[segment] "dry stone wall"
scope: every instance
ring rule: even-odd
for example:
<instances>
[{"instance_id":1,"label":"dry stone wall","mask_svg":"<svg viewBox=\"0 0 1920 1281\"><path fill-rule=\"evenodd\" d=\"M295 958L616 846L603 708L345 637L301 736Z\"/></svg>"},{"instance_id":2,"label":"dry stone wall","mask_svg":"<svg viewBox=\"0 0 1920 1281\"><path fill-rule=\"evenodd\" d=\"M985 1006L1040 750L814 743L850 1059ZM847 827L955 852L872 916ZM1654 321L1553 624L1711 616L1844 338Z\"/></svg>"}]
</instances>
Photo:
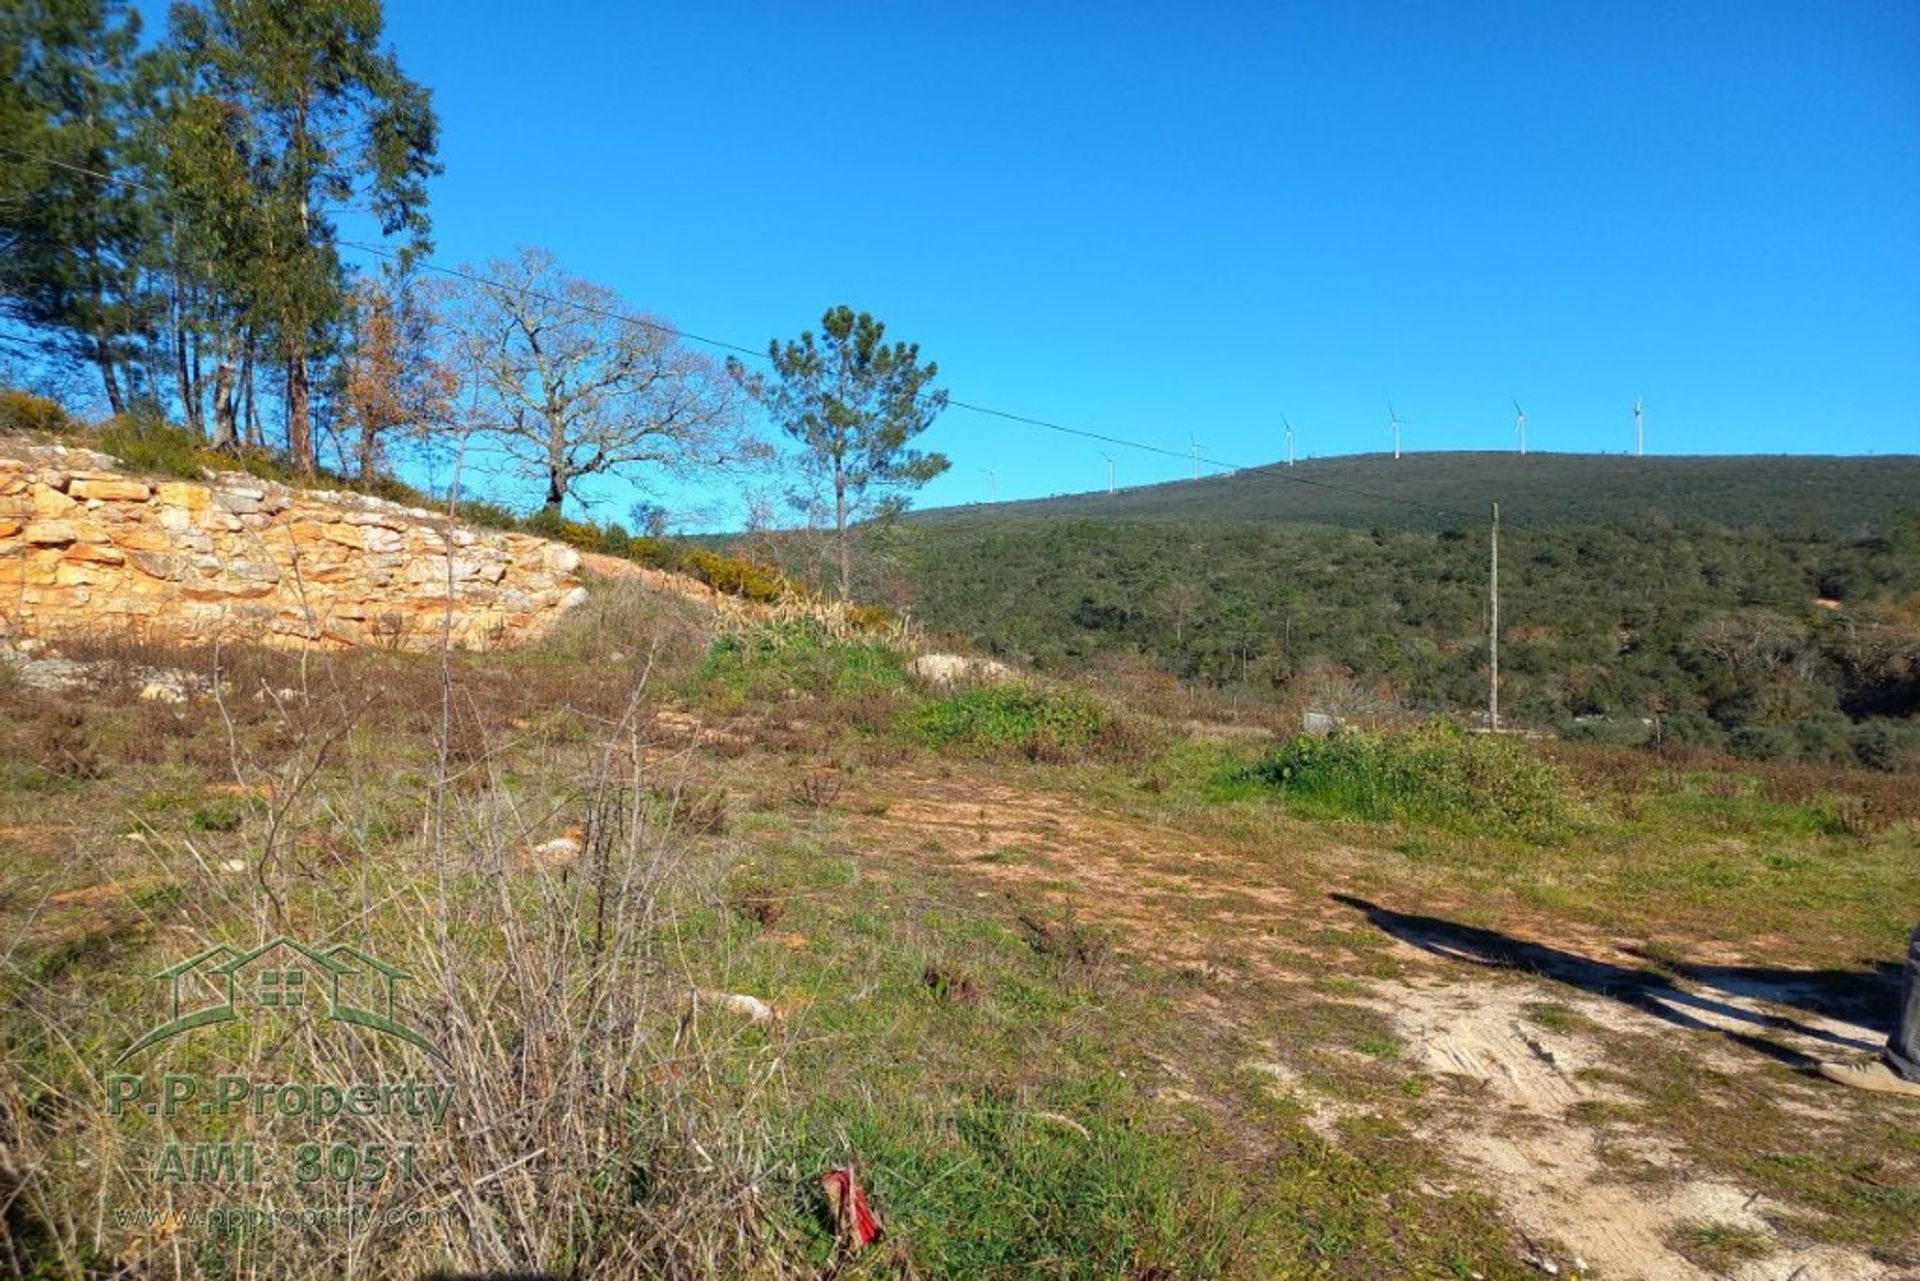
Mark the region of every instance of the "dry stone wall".
<instances>
[{"instance_id":1,"label":"dry stone wall","mask_svg":"<svg viewBox=\"0 0 1920 1281\"><path fill-rule=\"evenodd\" d=\"M145 478L126 474L114 458L94 451L0 439L0 637L44 637L125 629L153 638L195 641L242 639L277 645L435 647L450 613L453 643L470 648L510 647L540 634L587 596L576 576L580 557L565 545L525 535L469 528L427 511L354 494L290 488L242 473L222 473L202 482Z\"/></svg>"}]
</instances>

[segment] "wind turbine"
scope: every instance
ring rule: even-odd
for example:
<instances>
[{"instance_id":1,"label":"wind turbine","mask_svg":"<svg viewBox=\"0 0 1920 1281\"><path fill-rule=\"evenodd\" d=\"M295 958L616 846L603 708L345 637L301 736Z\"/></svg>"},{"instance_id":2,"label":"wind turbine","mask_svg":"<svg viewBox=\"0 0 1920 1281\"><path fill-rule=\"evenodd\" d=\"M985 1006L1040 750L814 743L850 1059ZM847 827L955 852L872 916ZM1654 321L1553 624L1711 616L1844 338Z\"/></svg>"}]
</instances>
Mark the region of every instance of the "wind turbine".
<instances>
[{"instance_id":1,"label":"wind turbine","mask_svg":"<svg viewBox=\"0 0 1920 1281\"><path fill-rule=\"evenodd\" d=\"M1520 455L1525 456L1527 452L1526 425L1526 414L1517 399L1513 400L1516 411L1516 429Z\"/></svg>"},{"instance_id":2,"label":"wind turbine","mask_svg":"<svg viewBox=\"0 0 1920 1281\"><path fill-rule=\"evenodd\" d=\"M1283 414L1283 424L1285 431L1287 462L1288 467L1294 466L1294 450L1295 434L1289 420Z\"/></svg>"},{"instance_id":3,"label":"wind turbine","mask_svg":"<svg viewBox=\"0 0 1920 1281\"><path fill-rule=\"evenodd\" d=\"M1401 458L1401 422L1391 401L1389 403L1390 422L1394 443L1394 458L1397 460Z\"/></svg>"},{"instance_id":4,"label":"wind turbine","mask_svg":"<svg viewBox=\"0 0 1920 1281\"><path fill-rule=\"evenodd\" d=\"M1636 432L1636 456L1644 456L1644 418L1643 399L1637 395L1633 410Z\"/></svg>"},{"instance_id":5,"label":"wind turbine","mask_svg":"<svg viewBox=\"0 0 1920 1281\"><path fill-rule=\"evenodd\" d=\"M1113 455L1101 451L1101 456L1105 459L1107 466L1108 492L1111 496L1115 491L1115 459Z\"/></svg>"},{"instance_id":6,"label":"wind turbine","mask_svg":"<svg viewBox=\"0 0 1920 1281\"><path fill-rule=\"evenodd\" d=\"M989 503L997 503L997 472L993 469L984 468L980 469L987 477L989 481Z\"/></svg>"},{"instance_id":7,"label":"wind turbine","mask_svg":"<svg viewBox=\"0 0 1920 1281\"><path fill-rule=\"evenodd\" d=\"M1199 457L1200 445L1190 432L1190 442L1193 464L1192 478L1197 480L1199 473Z\"/></svg>"}]
</instances>

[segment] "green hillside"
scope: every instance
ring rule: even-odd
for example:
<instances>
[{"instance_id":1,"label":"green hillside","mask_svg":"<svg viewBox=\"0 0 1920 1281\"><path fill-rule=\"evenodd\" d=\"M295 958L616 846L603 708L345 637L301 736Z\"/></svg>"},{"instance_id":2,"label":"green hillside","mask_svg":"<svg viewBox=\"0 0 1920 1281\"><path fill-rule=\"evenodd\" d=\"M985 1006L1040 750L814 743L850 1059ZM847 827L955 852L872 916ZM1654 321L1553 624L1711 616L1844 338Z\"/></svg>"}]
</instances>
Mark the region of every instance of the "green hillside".
<instances>
[{"instance_id":1,"label":"green hillside","mask_svg":"<svg viewBox=\"0 0 1920 1281\"><path fill-rule=\"evenodd\" d=\"M1372 454L1310 460L1181 482L994 505L989 514L996 521L1064 518L1118 520L1333 523L1342 525L1441 528L1457 518L1482 519L1496 500L1504 518L1538 524L1637 524L1654 521L1845 533L1886 526L1900 510L1920 507L1920 455L1870 456L1633 457L1612 455L1491 452L1406 454ZM989 512L983 504L921 511L916 521L971 520Z\"/></svg>"},{"instance_id":2,"label":"green hillside","mask_svg":"<svg viewBox=\"0 0 1920 1281\"><path fill-rule=\"evenodd\" d=\"M1625 458L1568 455L1450 454L1351 458L1105 494L930 511L873 540L866 594L910 606L923 625L1046 671L1136 682L1161 673L1247 701L1361 711L1478 713L1488 689L1486 505L1502 506L1502 699L1507 718L1526 726L1618 741L1690 742L1749 755L1906 768L1920 744L1920 458Z\"/></svg>"}]
</instances>

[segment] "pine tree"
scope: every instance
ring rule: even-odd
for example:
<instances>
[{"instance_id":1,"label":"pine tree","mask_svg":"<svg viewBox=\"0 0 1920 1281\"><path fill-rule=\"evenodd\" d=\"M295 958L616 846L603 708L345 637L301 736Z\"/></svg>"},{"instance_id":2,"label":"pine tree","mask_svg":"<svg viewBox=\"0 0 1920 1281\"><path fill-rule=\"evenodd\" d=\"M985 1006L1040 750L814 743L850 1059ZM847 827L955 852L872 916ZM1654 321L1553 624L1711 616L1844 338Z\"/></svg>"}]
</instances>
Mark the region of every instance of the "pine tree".
<instances>
[{"instance_id":1,"label":"pine tree","mask_svg":"<svg viewBox=\"0 0 1920 1281\"><path fill-rule=\"evenodd\" d=\"M918 344L885 343L885 325L871 315L841 304L822 315L820 337L804 330L796 341L770 343L771 378L749 373L737 359L729 362L730 370L800 449L799 462L809 487L792 495L802 509L826 508L833 522L841 597L850 598L852 573L851 526L865 518L889 519L906 505L909 493L949 468L949 461L940 453L921 453L909 447L946 405L947 393L928 389L938 372L937 363L920 364Z\"/></svg>"}]
</instances>

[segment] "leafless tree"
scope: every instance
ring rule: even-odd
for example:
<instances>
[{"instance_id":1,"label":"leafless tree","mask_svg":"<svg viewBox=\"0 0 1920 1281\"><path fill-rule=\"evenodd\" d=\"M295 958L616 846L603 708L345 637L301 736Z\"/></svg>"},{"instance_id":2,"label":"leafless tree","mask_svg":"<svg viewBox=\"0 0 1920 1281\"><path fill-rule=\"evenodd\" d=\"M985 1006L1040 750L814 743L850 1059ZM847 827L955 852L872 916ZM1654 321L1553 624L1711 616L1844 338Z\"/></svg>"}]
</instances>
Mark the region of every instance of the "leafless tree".
<instances>
[{"instance_id":1,"label":"leafless tree","mask_svg":"<svg viewBox=\"0 0 1920 1281\"><path fill-rule=\"evenodd\" d=\"M544 509L555 514L585 477L650 468L675 474L738 462L756 453L722 366L687 347L663 320L633 311L612 290L563 271L550 251L525 247L512 259L495 260L483 269L464 269L471 281L455 314L464 359L476 373L486 425L531 477L545 482Z\"/></svg>"}]
</instances>

